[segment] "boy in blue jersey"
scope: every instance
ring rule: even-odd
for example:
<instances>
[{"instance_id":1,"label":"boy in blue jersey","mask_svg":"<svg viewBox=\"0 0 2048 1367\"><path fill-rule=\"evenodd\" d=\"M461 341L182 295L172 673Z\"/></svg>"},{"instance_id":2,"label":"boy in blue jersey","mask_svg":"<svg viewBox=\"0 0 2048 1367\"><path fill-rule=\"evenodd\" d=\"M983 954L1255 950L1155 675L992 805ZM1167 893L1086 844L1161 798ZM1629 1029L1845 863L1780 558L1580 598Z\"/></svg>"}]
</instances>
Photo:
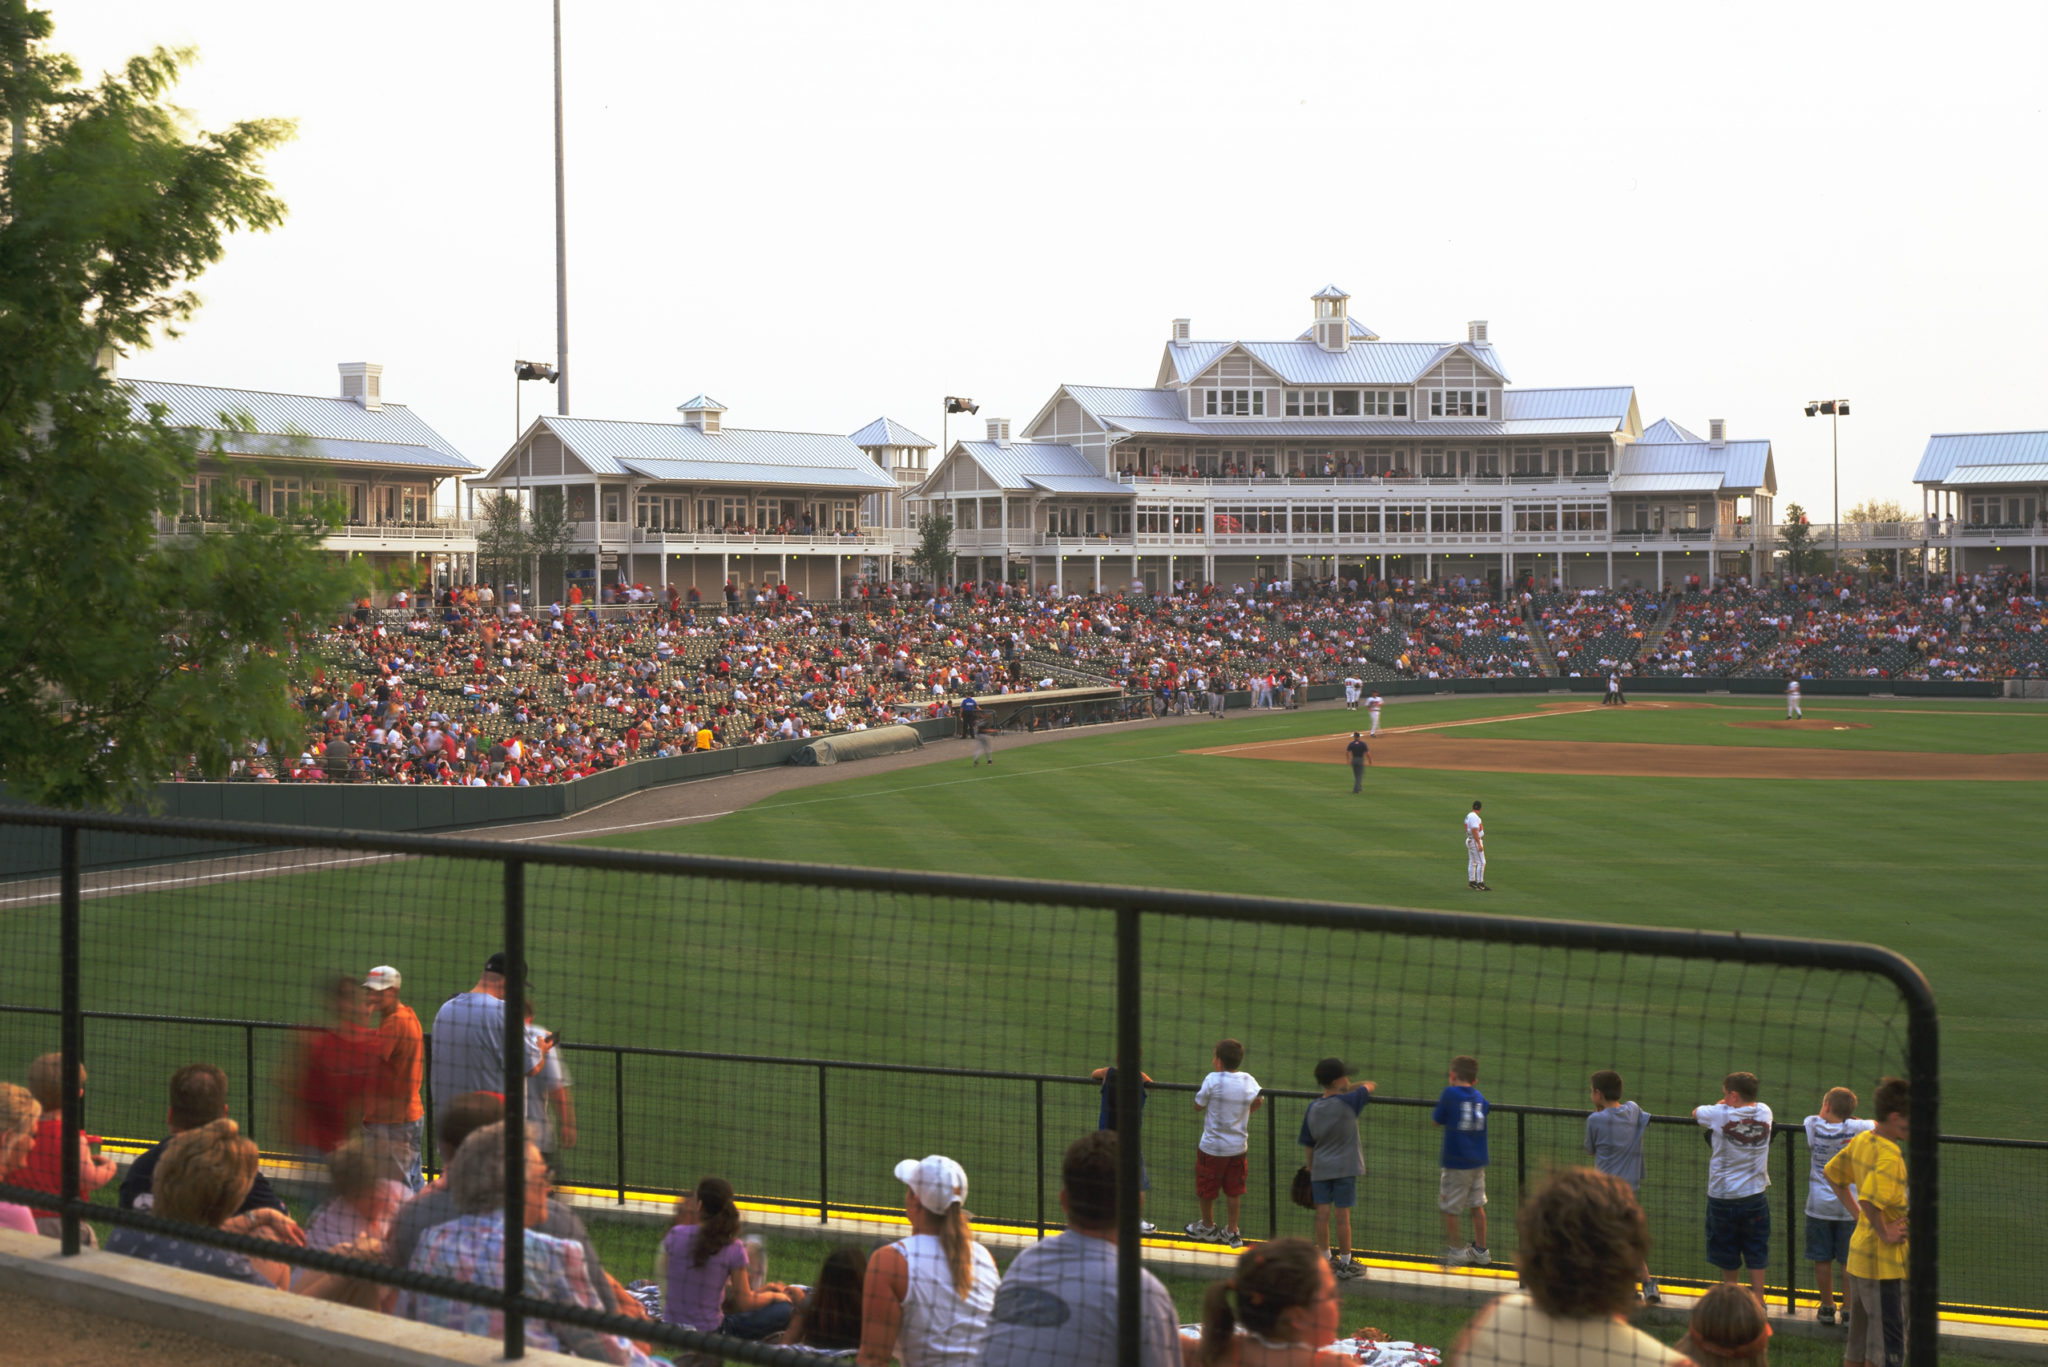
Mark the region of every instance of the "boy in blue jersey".
<instances>
[{"instance_id":1,"label":"boy in blue jersey","mask_svg":"<svg viewBox=\"0 0 2048 1367\"><path fill-rule=\"evenodd\" d=\"M1442 1260L1448 1266L1489 1264L1485 1180L1488 1157L1486 1121L1488 1102L1476 1086L1478 1063L1474 1057L1462 1055L1452 1060L1447 1082L1431 1117L1442 1130L1439 1207L1444 1219L1447 1240ZM1471 1211L1473 1235L1469 1243L1461 1246L1463 1213Z\"/></svg>"}]
</instances>

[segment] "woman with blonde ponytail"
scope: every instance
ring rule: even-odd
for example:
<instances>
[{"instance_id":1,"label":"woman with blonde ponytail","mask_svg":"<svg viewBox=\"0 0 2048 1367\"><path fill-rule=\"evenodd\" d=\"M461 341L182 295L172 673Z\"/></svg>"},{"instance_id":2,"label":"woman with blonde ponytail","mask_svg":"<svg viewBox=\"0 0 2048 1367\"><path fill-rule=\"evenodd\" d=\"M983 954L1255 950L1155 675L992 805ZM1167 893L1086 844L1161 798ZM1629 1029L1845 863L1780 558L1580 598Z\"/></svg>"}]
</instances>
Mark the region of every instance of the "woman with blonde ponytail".
<instances>
[{"instance_id":1,"label":"woman with blonde ponytail","mask_svg":"<svg viewBox=\"0 0 2048 1367\"><path fill-rule=\"evenodd\" d=\"M1306 1240L1287 1237L1250 1248L1240 1258L1233 1278L1211 1284L1205 1296L1201 1339L1192 1361L1201 1367L1336 1367L1356 1360L1329 1348L1336 1340L1339 1315L1337 1283L1325 1256Z\"/></svg>"},{"instance_id":2,"label":"woman with blonde ponytail","mask_svg":"<svg viewBox=\"0 0 2048 1367\"><path fill-rule=\"evenodd\" d=\"M975 1239L964 1204L968 1179L960 1164L940 1154L899 1162L893 1173L906 1186L905 1209L912 1235L877 1251L869 1261L864 1285L861 1347L857 1361L864 1367L886 1367L894 1359L909 1367L939 1367L980 1361L999 1279L992 1256Z\"/></svg>"}]
</instances>

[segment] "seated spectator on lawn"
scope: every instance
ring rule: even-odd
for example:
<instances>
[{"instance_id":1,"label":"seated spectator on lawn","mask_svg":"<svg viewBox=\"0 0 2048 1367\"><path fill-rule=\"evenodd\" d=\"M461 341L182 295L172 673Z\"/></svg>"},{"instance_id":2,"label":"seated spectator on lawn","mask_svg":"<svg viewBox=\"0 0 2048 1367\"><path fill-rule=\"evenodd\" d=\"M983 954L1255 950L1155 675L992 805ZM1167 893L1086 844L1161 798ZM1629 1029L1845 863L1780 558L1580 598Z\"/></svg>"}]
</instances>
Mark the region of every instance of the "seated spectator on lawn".
<instances>
[{"instance_id":1,"label":"seated spectator on lawn","mask_svg":"<svg viewBox=\"0 0 2048 1367\"><path fill-rule=\"evenodd\" d=\"M366 1255L382 1261L386 1236L398 1206L407 1198L408 1190L395 1176L395 1165L380 1147L358 1139L341 1146L327 1160L333 1193L306 1225L306 1245L317 1250L334 1251L346 1246L364 1250ZM348 1302L365 1308L384 1309L389 1298L381 1284L357 1281L349 1288ZM295 1292L316 1274L302 1267L294 1272L292 1285Z\"/></svg>"},{"instance_id":2,"label":"seated spectator on lawn","mask_svg":"<svg viewBox=\"0 0 2048 1367\"><path fill-rule=\"evenodd\" d=\"M1117 1283L1117 1132L1099 1129L1072 1142L1063 1156L1059 1200L1069 1225L1066 1232L1026 1248L1010 1266L996 1297L985 1358L986 1367L1117 1367L1118 1288ZM1177 1316L1169 1293L1151 1272L1142 1270L1143 1316L1140 1363L1147 1367L1175 1367L1180 1357Z\"/></svg>"},{"instance_id":3,"label":"seated spectator on lawn","mask_svg":"<svg viewBox=\"0 0 2048 1367\"><path fill-rule=\"evenodd\" d=\"M861 1367L886 1367L895 1358L907 1367L980 1361L1000 1280L991 1254L975 1239L964 1203L969 1182L962 1166L951 1159L934 1153L921 1160L907 1159L897 1163L893 1175L906 1186L905 1211L913 1234L876 1251L868 1263L863 1298Z\"/></svg>"},{"instance_id":4,"label":"seated spectator on lawn","mask_svg":"<svg viewBox=\"0 0 2048 1367\"><path fill-rule=\"evenodd\" d=\"M1526 1290L1502 1296L1483 1308L1465 1328L1451 1356L1462 1367L1680 1367L1688 1359L1626 1323L1625 1316L1636 1304L1636 1285L1649 1250L1648 1224L1628 1185L1617 1177L1574 1166L1551 1174L1524 1202L1516 1220L1521 1245L1517 1260Z\"/></svg>"},{"instance_id":5,"label":"seated spectator on lawn","mask_svg":"<svg viewBox=\"0 0 2048 1367\"><path fill-rule=\"evenodd\" d=\"M1736 1283L1722 1283L1713 1287L1696 1303L1690 1319L1688 1334L1677 1344L1677 1351L1707 1367L1723 1362L1768 1363L1768 1342L1772 1333L1766 1314L1749 1290Z\"/></svg>"},{"instance_id":6,"label":"seated spectator on lawn","mask_svg":"<svg viewBox=\"0 0 2048 1367\"><path fill-rule=\"evenodd\" d=\"M1337 1339L1339 1314L1337 1281L1325 1253L1303 1238L1283 1238L1250 1248L1239 1259L1231 1279L1212 1283L1205 1295L1201 1339L1190 1360L1199 1367L1337 1367L1356 1361L1329 1348Z\"/></svg>"},{"instance_id":7,"label":"seated spectator on lawn","mask_svg":"<svg viewBox=\"0 0 2048 1367\"><path fill-rule=\"evenodd\" d=\"M495 1289L503 1287L505 1232L505 1132L502 1120L472 1132L449 1164L446 1183L460 1214L426 1231L408 1263L411 1270ZM601 1311L606 1306L597 1288L603 1277L587 1260L581 1243L539 1232L548 1207L548 1170L536 1146L525 1145L524 1268L527 1295ZM633 1367L652 1367L652 1361L623 1337L532 1317L525 1322L528 1346ZM400 1291L393 1313L409 1319L472 1334L503 1338L502 1311L423 1292Z\"/></svg>"},{"instance_id":8,"label":"seated spectator on lawn","mask_svg":"<svg viewBox=\"0 0 2048 1367\"><path fill-rule=\"evenodd\" d=\"M0 1082L0 1172L8 1173L7 1182L14 1183L14 1171L26 1161L37 1143L38 1123L42 1108L28 1090L16 1084ZM0 1198L0 1228L31 1234L38 1232L36 1216L26 1207Z\"/></svg>"},{"instance_id":9,"label":"seated spectator on lawn","mask_svg":"<svg viewBox=\"0 0 2048 1367\"><path fill-rule=\"evenodd\" d=\"M235 1122L224 1117L172 1137L154 1168L150 1213L157 1217L297 1246L305 1245L304 1233L286 1213L271 1208L248 1209L244 1202L257 1176L257 1145L241 1135ZM259 1286L284 1289L293 1270L285 1263L260 1259L171 1236L118 1226L106 1241L106 1251ZM313 1274L300 1293L329 1300L342 1292L344 1279L327 1274ZM364 1251L345 1244L330 1251L349 1256L362 1256Z\"/></svg>"},{"instance_id":10,"label":"seated spectator on lawn","mask_svg":"<svg viewBox=\"0 0 2048 1367\"><path fill-rule=\"evenodd\" d=\"M189 1064L175 1071L170 1080L167 1126L171 1134L135 1158L121 1184L118 1201L121 1207L142 1210L152 1209L154 1172L168 1145L179 1135L201 1128L228 1115L227 1075L213 1064ZM237 1213L246 1214L263 1208L286 1214L287 1206L259 1171L255 1173Z\"/></svg>"},{"instance_id":11,"label":"seated spectator on lawn","mask_svg":"<svg viewBox=\"0 0 2048 1367\"><path fill-rule=\"evenodd\" d=\"M385 1259L392 1266L408 1267L421 1238L428 1230L460 1215L445 1174L398 1207L385 1241ZM439 1154L455 1155L475 1131L504 1120L503 1098L495 1092L476 1092L458 1096L442 1109L435 1126ZM540 1232L580 1243L608 1312L618 1306L613 1281L603 1273L602 1262L585 1226L572 1209L550 1198L546 1207L546 1218L535 1226Z\"/></svg>"},{"instance_id":12,"label":"seated spectator on lawn","mask_svg":"<svg viewBox=\"0 0 2048 1367\"><path fill-rule=\"evenodd\" d=\"M57 1195L61 1185L62 1088L60 1084L61 1054L48 1052L31 1062L28 1075L28 1090L42 1111L34 1130L34 1145L10 1163L0 1159L0 1182ZM118 1174L118 1165L110 1158L93 1158L90 1136L80 1135L79 1195L87 1199ZM54 1237L60 1232L57 1210L37 1208L32 1210L38 1232ZM81 1234L88 1247L95 1241L90 1226L81 1226ZM82 1097L86 1072L81 1065L78 1074L78 1091Z\"/></svg>"},{"instance_id":13,"label":"seated spectator on lawn","mask_svg":"<svg viewBox=\"0 0 2048 1367\"><path fill-rule=\"evenodd\" d=\"M866 1249L856 1245L841 1245L825 1258L816 1279L789 1329L776 1341L782 1345L800 1348L826 1356L853 1357L859 1349L862 1320L862 1300L868 1257Z\"/></svg>"},{"instance_id":14,"label":"seated spectator on lawn","mask_svg":"<svg viewBox=\"0 0 2048 1367\"><path fill-rule=\"evenodd\" d=\"M747 1251L738 1238L742 1222L729 1181L707 1175L679 1205L676 1222L663 1240L667 1277L663 1298L663 1318L669 1323L746 1340L763 1340L785 1330L802 1295L775 1281L752 1287Z\"/></svg>"}]
</instances>

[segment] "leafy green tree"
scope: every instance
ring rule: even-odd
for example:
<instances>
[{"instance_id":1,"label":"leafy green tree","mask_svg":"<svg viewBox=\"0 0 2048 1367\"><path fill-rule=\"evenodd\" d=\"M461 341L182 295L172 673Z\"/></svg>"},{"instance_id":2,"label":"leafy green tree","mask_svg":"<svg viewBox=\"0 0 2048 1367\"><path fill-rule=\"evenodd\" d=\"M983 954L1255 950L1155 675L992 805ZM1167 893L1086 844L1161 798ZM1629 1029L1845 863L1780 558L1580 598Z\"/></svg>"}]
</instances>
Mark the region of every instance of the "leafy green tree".
<instances>
[{"instance_id":1,"label":"leafy green tree","mask_svg":"<svg viewBox=\"0 0 2048 1367\"><path fill-rule=\"evenodd\" d=\"M568 559L577 539L577 524L570 516L563 489L544 486L534 491L534 504L527 534L528 551L536 563L533 589L537 601L559 601L564 595L563 585L568 567Z\"/></svg>"},{"instance_id":2,"label":"leafy green tree","mask_svg":"<svg viewBox=\"0 0 2048 1367\"><path fill-rule=\"evenodd\" d=\"M306 659L294 649L300 630L333 618L359 582L340 558L322 551L319 511L274 518L230 496L215 507L226 527L203 535L158 535L159 518L174 527L183 483L196 472L203 435L171 426L160 408L138 413L101 359L173 335L198 307L190 282L221 257L228 233L272 229L285 211L260 172L263 155L292 135L288 122L247 121L216 132L192 132L167 97L189 52L155 50L87 87L70 59L50 50L51 19L22 0L0 0L0 115L9 127L0 183L0 559L8 578L0 597L0 774L16 797L68 806L120 806L187 764L216 777L251 737L296 738L304 725L290 698Z\"/></svg>"},{"instance_id":3,"label":"leafy green tree","mask_svg":"<svg viewBox=\"0 0 2048 1367\"><path fill-rule=\"evenodd\" d=\"M1815 544L1808 516L1802 506L1796 503L1789 503L1784 510L1784 518L1778 529L1778 536L1783 548L1787 574L1793 577L1801 577L1818 568L1822 559L1822 549Z\"/></svg>"},{"instance_id":4,"label":"leafy green tree","mask_svg":"<svg viewBox=\"0 0 2048 1367\"><path fill-rule=\"evenodd\" d=\"M1871 498L1855 505L1843 514L1845 524L1898 524L1910 521L1918 523L1920 519L1910 516L1903 505L1895 499ZM1870 548L1850 557L1849 564L1871 575L1889 575L1894 568L1893 551L1883 548ZM1902 541L1902 549L1917 551L1917 546L1908 546Z\"/></svg>"},{"instance_id":5,"label":"leafy green tree","mask_svg":"<svg viewBox=\"0 0 2048 1367\"><path fill-rule=\"evenodd\" d=\"M944 514L928 514L921 523L918 547L911 557L912 564L916 567L921 578L935 584L943 582L951 575L953 556L950 543L954 528L954 522L951 516Z\"/></svg>"},{"instance_id":6,"label":"leafy green tree","mask_svg":"<svg viewBox=\"0 0 2048 1367\"><path fill-rule=\"evenodd\" d=\"M528 552L529 541L523 519L523 511L516 497L510 494L491 492L478 499L478 556L484 582L501 585L510 577L520 575Z\"/></svg>"}]
</instances>

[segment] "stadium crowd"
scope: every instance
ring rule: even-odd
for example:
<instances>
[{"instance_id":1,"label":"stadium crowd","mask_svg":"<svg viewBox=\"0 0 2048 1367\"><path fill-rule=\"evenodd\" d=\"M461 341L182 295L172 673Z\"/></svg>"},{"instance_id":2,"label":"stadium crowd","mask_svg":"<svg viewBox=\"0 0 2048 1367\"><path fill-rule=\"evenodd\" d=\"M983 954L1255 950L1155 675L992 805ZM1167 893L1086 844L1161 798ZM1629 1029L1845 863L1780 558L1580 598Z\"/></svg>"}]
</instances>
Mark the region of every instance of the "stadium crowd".
<instances>
[{"instance_id":1,"label":"stadium crowd","mask_svg":"<svg viewBox=\"0 0 2048 1367\"><path fill-rule=\"evenodd\" d=\"M1655 589L1521 590L1501 602L1486 581L1320 580L1224 586L1177 583L1168 595L1030 593L1000 584L875 586L840 604L810 604L784 587L728 590L709 604L680 594L630 607L572 605L531 613L472 589L357 610L310 641L312 684L298 701L308 726L288 744L256 740L235 764L236 778L271 781L517 786L571 780L638 759L829 734L946 715L966 697L1078 685L1120 684L1151 714L1194 710L1211 694L1250 691L1256 704L1350 677L1366 682L1625 675L1984 680L2040 677L2048 664L2048 608L2023 574L1926 583L1815 580Z\"/></svg>"}]
</instances>

